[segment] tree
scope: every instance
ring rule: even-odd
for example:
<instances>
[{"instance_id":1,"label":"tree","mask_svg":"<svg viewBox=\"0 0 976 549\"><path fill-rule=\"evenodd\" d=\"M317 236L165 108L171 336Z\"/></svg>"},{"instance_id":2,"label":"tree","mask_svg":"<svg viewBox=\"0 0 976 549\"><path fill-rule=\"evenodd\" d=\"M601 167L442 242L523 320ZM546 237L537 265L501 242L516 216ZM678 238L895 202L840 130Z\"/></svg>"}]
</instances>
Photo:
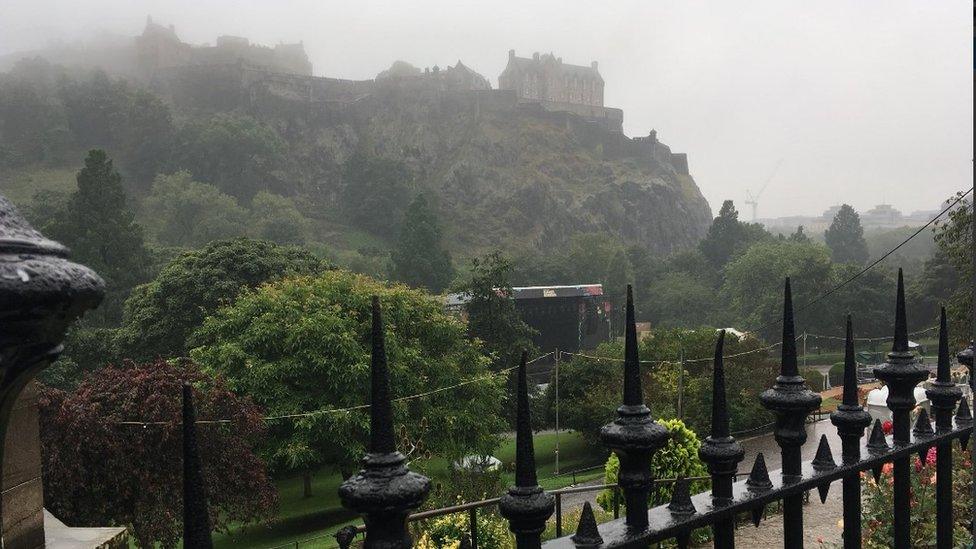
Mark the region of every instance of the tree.
<instances>
[{"instance_id":1,"label":"tree","mask_svg":"<svg viewBox=\"0 0 976 549\"><path fill-rule=\"evenodd\" d=\"M950 333L960 340L965 340L964 334L972 334L974 288L972 283L974 266L972 252L974 246L973 237L973 202L963 199L950 213L947 219L937 225L935 238L937 245L957 272L959 283L949 299L947 309L950 322Z\"/></svg>"},{"instance_id":2,"label":"tree","mask_svg":"<svg viewBox=\"0 0 976 549\"><path fill-rule=\"evenodd\" d=\"M721 323L726 316L722 308L722 301L713 287L699 279L680 272L669 272L654 280L648 287L647 293L654 298L646 301L650 310L645 313L654 325L662 327L679 327L692 328L712 323Z\"/></svg>"},{"instance_id":3,"label":"tree","mask_svg":"<svg viewBox=\"0 0 976 549\"><path fill-rule=\"evenodd\" d=\"M752 244L770 237L769 233L759 224L742 223L738 219L738 213L731 200L725 200L719 214L713 221L705 237L699 244L699 249L716 269L721 269L734 257L742 252Z\"/></svg>"},{"instance_id":4,"label":"tree","mask_svg":"<svg viewBox=\"0 0 976 549\"><path fill-rule=\"evenodd\" d=\"M484 380L395 405L395 420L407 440L401 447L413 447L417 455L429 452L452 460L473 453L485 455L496 446L495 434L503 428L495 410L504 390L503 379L488 376L488 361L477 344L467 340L463 323L444 312L442 302L421 291L382 284L362 275L336 270L313 277L291 278L272 283L238 297L234 304L213 314L193 336L191 355L211 372L225 377L233 391L250 396L273 416L321 411L292 421L276 423L266 454L274 468L312 473L324 465L349 475L364 453L368 432L368 410L336 413L328 411L360 406L368 401L370 351L371 295L378 295L383 306L387 354L395 397L413 395L476 378Z\"/></svg>"},{"instance_id":5,"label":"tree","mask_svg":"<svg viewBox=\"0 0 976 549\"><path fill-rule=\"evenodd\" d=\"M251 448L264 436L265 429L260 410L248 399L231 394L223 380L205 375L192 363L171 364L160 360L145 364L128 363L119 367L108 367L92 374L75 391L68 393L55 389L44 389L39 400L43 453L45 506L72 525L126 525L141 547L176 547L182 531L180 488L182 481L181 405L182 384L192 383L198 420L227 419L229 426L200 425L198 437L212 525L220 532L232 523L249 522L269 517L276 504L276 494L263 463ZM154 424L146 426L119 424L123 421L146 421Z\"/></svg>"},{"instance_id":6,"label":"tree","mask_svg":"<svg viewBox=\"0 0 976 549\"><path fill-rule=\"evenodd\" d=\"M522 320L515 306L512 286L510 281L513 270L511 262L499 252L495 251L473 260L470 278L456 290L467 297L466 311L468 316L468 333L483 342L485 352L490 356L494 370L513 366L523 350L535 351L532 339L536 332Z\"/></svg>"},{"instance_id":7,"label":"tree","mask_svg":"<svg viewBox=\"0 0 976 549\"><path fill-rule=\"evenodd\" d=\"M782 316L783 283L786 277L792 277L793 302L799 307L825 292L832 282L832 266L827 249L819 244L795 242L784 240L755 244L727 265L725 271L725 280L722 290L729 302L733 313L751 329L770 324L762 335L774 340L778 337L780 326L773 323ZM844 314L829 309L822 304L815 308L797 312L797 322L801 329L824 325L825 320L836 327Z\"/></svg>"},{"instance_id":8,"label":"tree","mask_svg":"<svg viewBox=\"0 0 976 549\"><path fill-rule=\"evenodd\" d=\"M283 277L314 274L329 268L328 264L301 248L281 246L265 241L238 238L231 240L213 242L202 249L185 252L166 265L154 280L135 289L125 303L123 324L119 332L119 344L131 358L149 359L159 357L187 356L186 342L189 336L203 321L205 317L215 312L218 308L229 304L243 291Z\"/></svg>"},{"instance_id":9,"label":"tree","mask_svg":"<svg viewBox=\"0 0 976 549\"><path fill-rule=\"evenodd\" d=\"M308 220L300 213L291 199L265 191L260 191L253 198L251 204L251 224L257 237L281 244L301 244L305 242L308 229Z\"/></svg>"},{"instance_id":10,"label":"tree","mask_svg":"<svg viewBox=\"0 0 976 549\"><path fill-rule=\"evenodd\" d=\"M789 240L796 242L810 242L809 236L805 233L803 225L799 225L794 233L790 234Z\"/></svg>"},{"instance_id":11,"label":"tree","mask_svg":"<svg viewBox=\"0 0 976 549\"><path fill-rule=\"evenodd\" d=\"M345 163L343 172L342 206L352 222L357 226L380 236L392 238L403 217L404 206L409 198L412 185L412 178L406 167L402 162L374 156L359 150Z\"/></svg>"},{"instance_id":12,"label":"tree","mask_svg":"<svg viewBox=\"0 0 976 549\"><path fill-rule=\"evenodd\" d=\"M450 254L443 246L441 225L435 213L430 207L426 197L422 194L418 194L409 205L402 224L397 245L391 253L391 277L414 287L423 287L437 294L449 285L454 275Z\"/></svg>"},{"instance_id":13,"label":"tree","mask_svg":"<svg viewBox=\"0 0 976 549\"><path fill-rule=\"evenodd\" d=\"M274 130L248 115L220 113L204 119L194 119L181 128L178 134L177 158L179 166L189 171L202 181L212 184L223 192L243 201L248 201L260 190L278 190L280 179L277 172L285 165L285 143Z\"/></svg>"},{"instance_id":14,"label":"tree","mask_svg":"<svg viewBox=\"0 0 976 549\"><path fill-rule=\"evenodd\" d=\"M181 171L168 175L159 174L154 180L151 193L145 203L148 221L158 241L169 245L185 247L196 247L204 245L210 241L244 235L245 229L246 211L238 205L234 198L221 192L212 185L193 181L190 172Z\"/></svg>"},{"instance_id":15,"label":"tree","mask_svg":"<svg viewBox=\"0 0 976 549\"><path fill-rule=\"evenodd\" d=\"M857 213L851 206L844 204L835 216L830 226L824 233L825 241L831 252L831 256L834 261L840 263L852 262L860 265L865 263L868 258L867 245L863 237L864 232Z\"/></svg>"},{"instance_id":16,"label":"tree","mask_svg":"<svg viewBox=\"0 0 976 549\"><path fill-rule=\"evenodd\" d=\"M71 247L73 260L91 267L105 279L107 287L106 299L91 319L112 325L120 318L122 301L131 289L146 279L149 254L144 243L142 227L135 222L134 214L128 207L121 177L104 151L96 149L89 152L84 166L77 175L77 189L69 198L63 213L42 229L48 236Z\"/></svg>"}]
</instances>

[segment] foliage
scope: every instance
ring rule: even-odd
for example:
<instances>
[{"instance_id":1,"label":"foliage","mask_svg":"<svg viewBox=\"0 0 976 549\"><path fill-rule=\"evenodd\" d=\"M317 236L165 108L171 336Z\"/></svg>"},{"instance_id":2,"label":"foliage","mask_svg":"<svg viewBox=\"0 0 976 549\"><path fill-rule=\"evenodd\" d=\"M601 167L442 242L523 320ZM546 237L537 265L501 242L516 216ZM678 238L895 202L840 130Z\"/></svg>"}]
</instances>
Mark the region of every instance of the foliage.
<instances>
[{"instance_id":1,"label":"foliage","mask_svg":"<svg viewBox=\"0 0 976 549\"><path fill-rule=\"evenodd\" d=\"M708 476L707 469L698 454L701 444L698 436L679 419L659 419L659 423L667 428L671 436L665 446L654 454L651 461L652 476L656 479L672 479L680 477L690 478ZM648 496L652 505L664 504L670 500L673 490L673 483L656 483ZM619 460L616 454L612 454L608 459L605 466L605 484L614 484L618 483ZM597 501L604 510L612 511L612 491L604 490L597 496ZM694 494L705 490L710 485L704 480L695 480L690 483L691 493ZM619 503L623 508L622 497Z\"/></svg>"},{"instance_id":2,"label":"foliage","mask_svg":"<svg viewBox=\"0 0 976 549\"><path fill-rule=\"evenodd\" d=\"M425 508L432 509L440 508L454 505L458 502L472 502L495 497L504 492L506 488L502 473L501 467L485 470L448 466L448 476L444 484L437 483L433 492L424 503Z\"/></svg>"},{"instance_id":3,"label":"foliage","mask_svg":"<svg viewBox=\"0 0 976 549\"><path fill-rule=\"evenodd\" d=\"M388 286L363 276L341 271L329 271L314 277L293 278L271 283L244 295L206 320L193 337L191 355L213 373L224 375L233 389L252 398L274 416L320 410L325 412L276 423L271 433L274 440L267 450L268 459L275 467L307 472L326 464L349 473L364 453L369 415L363 410L330 414L327 410L361 406L368 396L370 351L370 297L377 294L383 302L387 352L395 398L458 384L462 380L485 377L488 364L478 345L467 340L463 323L443 311L442 304L425 293L402 286ZM488 455L497 443L495 435L502 427L496 412L503 390L503 380L491 376L482 381L395 405L396 420L404 434L401 448L412 447L415 454L429 452L452 459L472 453Z\"/></svg>"},{"instance_id":4,"label":"foliage","mask_svg":"<svg viewBox=\"0 0 976 549\"><path fill-rule=\"evenodd\" d=\"M700 279L680 272L671 272L663 275L652 282L645 293L654 296L654 300L650 303L651 309L648 315L653 324L666 328L677 327L691 328L722 321L722 314L716 315L716 310L721 304L715 288Z\"/></svg>"},{"instance_id":5,"label":"foliage","mask_svg":"<svg viewBox=\"0 0 976 549\"><path fill-rule=\"evenodd\" d=\"M970 201L962 200L957 207L950 212L947 220L939 223L935 237L937 244L957 273L961 282L952 293L947 309L950 322L950 333L955 334L971 333L974 287L969 281L973 280L974 273L973 256L973 206ZM961 340L965 338L957 336Z\"/></svg>"},{"instance_id":6,"label":"foliage","mask_svg":"<svg viewBox=\"0 0 976 549\"><path fill-rule=\"evenodd\" d=\"M420 527L420 534L416 541L416 548L421 549L459 549L462 537L469 536L470 528L467 512L458 512L434 518L423 522ZM479 511L477 521L478 547L488 549L510 549L515 547L513 536L508 529L508 522L495 513L488 512L483 509Z\"/></svg>"},{"instance_id":7,"label":"foliage","mask_svg":"<svg viewBox=\"0 0 976 549\"><path fill-rule=\"evenodd\" d=\"M254 236L281 244L301 244L305 243L309 225L308 221L296 207L292 199L265 191L259 191L251 201L251 225L255 232Z\"/></svg>"},{"instance_id":8,"label":"foliage","mask_svg":"<svg viewBox=\"0 0 976 549\"><path fill-rule=\"evenodd\" d=\"M832 265L826 248L819 244L785 241L771 241L753 245L727 265L722 291L729 301L734 314L750 326L760 326L782 315L783 284L786 277L792 278L793 299L795 304L804 304L825 291L830 287ZM798 323L815 324L819 319L816 314L826 315L831 312L818 309L814 311L800 311L797 315ZM777 325L763 333L772 340L778 335ZM831 322L836 326L837 318L831 317Z\"/></svg>"},{"instance_id":9,"label":"foliage","mask_svg":"<svg viewBox=\"0 0 976 549\"><path fill-rule=\"evenodd\" d=\"M344 181L341 199L343 207L353 224L380 236L392 237L402 221L405 206L411 193L412 183L412 176L402 162L379 157L359 151L345 162L343 176Z\"/></svg>"},{"instance_id":10,"label":"foliage","mask_svg":"<svg viewBox=\"0 0 976 549\"><path fill-rule=\"evenodd\" d=\"M207 118L190 120L178 131L176 161L181 168L187 170L200 180L214 185L222 192L243 200L249 200L260 190L276 190L279 186L279 172L285 164L285 144L277 132L253 118L242 114L219 113Z\"/></svg>"},{"instance_id":11,"label":"foliage","mask_svg":"<svg viewBox=\"0 0 976 549\"><path fill-rule=\"evenodd\" d=\"M169 364L161 360L145 364L128 363L120 367L108 367L91 374L74 392L66 393L56 389L44 389L39 400L43 452L45 505L66 522L75 525L127 525L141 547L176 547L182 531L180 489L182 482L181 392L184 382L192 383L198 419L230 419L229 426L199 425L198 437L212 525L221 532L232 522L249 522L270 516L276 504L276 496L263 464L251 448L265 433L260 411L248 398L241 398L229 391L224 381L203 374L191 363ZM144 427L117 423L130 420L162 423Z\"/></svg>"},{"instance_id":12,"label":"foliage","mask_svg":"<svg viewBox=\"0 0 976 549\"><path fill-rule=\"evenodd\" d=\"M391 277L414 287L426 288L434 293L438 293L448 286L453 278L454 272L449 252L443 247L441 223L423 194L418 194L409 205L401 226L397 245L391 253Z\"/></svg>"},{"instance_id":13,"label":"foliage","mask_svg":"<svg viewBox=\"0 0 976 549\"><path fill-rule=\"evenodd\" d=\"M511 261L499 252L495 251L472 261L470 278L456 289L468 298L466 306L469 334L483 342L484 348L491 358L494 370L513 366L523 350L534 351L534 346L531 340L536 332L522 321L515 307L511 279L513 268Z\"/></svg>"},{"instance_id":14,"label":"foliage","mask_svg":"<svg viewBox=\"0 0 976 549\"><path fill-rule=\"evenodd\" d=\"M641 340L639 349L642 362L642 383L645 401L656 415L670 417L678 416L679 360L685 358L683 411L685 424L697 432L707 432L710 425L711 385L711 361L717 332L707 327L695 330L665 329L652 331L650 336ZM601 345L591 353L596 359L577 356L559 367L560 424L577 431L596 446L599 429L614 418L621 399L623 346L617 341ZM758 394L773 385L776 367L760 341L750 337L742 340L726 338L726 355L741 355L726 359L726 369L731 373L727 379L730 420L733 431L752 429L770 422L771 415L759 404ZM555 399L555 383L547 387L546 399L551 409Z\"/></svg>"},{"instance_id":15,"label":"foliage","mask_svg":"<svg viewBox=\"0 0 976 549\"><path fill-rule=\"evenodd\" d=\"M64 341L65 351L57 361L39 375L39 379L47 386L64 390L72 390L89 374L110 364L119 362L122 357L118 346L116 329L75 325L68 330Z\"/></svg>"},{"instance_id":16,"label":"foliage","mask_svg":"<svg viewBox=\"0 0 976 549\"><path fill-rule=\"evenodd\" d=\"M744 223L738 220L738 213L731 200L725 200L718 215L713 221L704 239L699 242L699 249L715 268L722 268L735 256L752 244L771 237L760 224Z\"/></svg>"},{"instance_id":17,"label":"foliage","mask_svg":"<svg viewBox=\"0 0 976 549\"><path fill-rule=\"evenodd\" d=\"M53 98L54 76L51 64L40 58L20 60L4 78L0 78L0 165L19 166L35 163L52 163L64 159L64 150L69 146L71 138L63 108Z\"/></svg>"},{"instance_id":18,"label":"foliage","mask_svg":"<svg viewBox=\"0 0 976 549\"><path fill-rule=\"evenodd\" d=\"M107 287L106 298L99 311L89 318L112 324L121 316L121 304L124 297L135 285L145 280L149 254L144 244L142 227L135 222L134 214L128 207L121 177L104 150L89 151L84 167L77 174L77 189L69 198L63 212L48 225L40 229L48 236L71 247L73 260L91 267L105 279Z\"/></svg>"},{"instance_id":19,"label":"foliage","mask_svg":"<svg viewBox=\"0 0 976 549\"><path fill-rule=\"evenodd\" d=\"M859 265L864 264L868 258L868 252L859 216L850 205L843 204L833 220L830 226L824 233L825 241L831 252L832 259L836 262L841 263L851 262Z\"/></svg>"},{"instance_id":20,"label":"foliage","mask_svg":"<svg viewBox=\"0 0 976 549\"><path fill-rule=\"evenodd\" d=\"M893 546L893 484L892 463L885 463L880 480L876 482L869 472L861 472L864 493L862 516L863 531L862 535L864 548L885 548ZM914 466L910 468L911 493L910 500L912 521L911 532L911 547L935 547L936 509L936 460L937 448L929 448L924 462L917 457L913 457ZM953 480L953 515L955 523L953 529L954 546L960 547L971 539L968 526L972 503L970 489L972 484L970 452L954 449L952 470Z\"/></svg>"},{"instance_id":21,"label":"foliage","mask_svg":"<svg viewBox=\"0 0 976 549\"><path fill-rule=\"evenodd\" d=\"M244 235L247 212L232 197L221 192L213 185L193 181L190 172L181 171L168 175L160 174L154 179L151 195L146 199L145 205L152 228L158 241L169 245L185 247L200 247L214 240Z\"/></svg>"},{"instance_id":22,"label":"foliage","mask_svg":"<svg viewBox=\"0 0 976 549\"><path fill-rule=\"evenodd\" d=\"M186 340L208 315L234 300L241 291L282 277L313 274L328 268L328 264L300 248L277 245L266 241L239 238L231 240L212 242L203 249L184 252L166 265L154 280L136 288L125 303L125 312L118 342L130 358L145 358L183 356L187 354Z\"/></svg>"}]
</instances>

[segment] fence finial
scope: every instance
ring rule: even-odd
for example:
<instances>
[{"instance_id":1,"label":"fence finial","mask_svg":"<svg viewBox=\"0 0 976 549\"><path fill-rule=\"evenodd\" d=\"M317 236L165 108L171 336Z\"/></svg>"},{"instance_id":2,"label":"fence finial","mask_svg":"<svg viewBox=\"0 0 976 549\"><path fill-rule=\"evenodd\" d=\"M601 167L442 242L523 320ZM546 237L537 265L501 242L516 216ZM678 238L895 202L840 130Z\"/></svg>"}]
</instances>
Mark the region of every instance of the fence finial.
<instances>
[{"instance_id":1,"label":"fence finial","mask_svg":"<svg viewBox=\"0 0 976 549\"><path fill-rule=\"evenodd\" d=\"M546 521L554 512L555 503L553 495L545 492L538 484L536 474L529 402L527 388L526 362L527 354L523 350L518 368L517 383L516 454L516 476L515 483L499 501L499 511L509 522L509 529L515 534L518 547L532 549L541 546L541 533L545 530Z\"/></svg>"},{"instance_id":2,"label":"fence finial","mask_svg":"<svg viewBox=\"0 0 976 549\"><path fill-rule=\"evenodd\" d=\"M765 491L772 488L772 483L769 476L763 453L759 452L756 457L749 476L746 482L747 487L751 491Z\"/></svg>"},{"instance_id":3,"label":"fence finial","mask_svg":"<svg viewBox=\"0 0 976 549\"><path fill-rule=\"evenodd\" d=\"M792 299L791 282L789 277L785 278L784 295L783 324L782 334L781 369L781 376L798 376L798 368L793 304Z\"/></svg>"},{"instance_id":4,"label":"fence finial","mask_svg":"<svg viewBox=\"0 0 976 549\"><path fill-rule=\"evenodd\" d=\"M744 452L740 444L730 435L725 383L723 349L726 330L721 330L718 336L714 354L711 434L705 439L699 451L700 458L707 463L712 477L712 497L721 501L731 500L732 495L731 484L737 465L744 458Z\"/></svg>"},{"instance_id":5,"label":"fence finial","mask_svg":"<svg viewBox=\"0 0 976 549\"><path fill-rule=\"evenodd\" d=\"M824 471L828 471L836 468L836 462L834 461L832 452L826 435L824 433L821 437L815 457L811 464L814 470L819 472ZM819 496L821 503L824 503L829 492L830 484L826 483L817 486Z\"/></svg>"},{"instance_id":6,"label":"fence finial","mask_svg":"<svg viewBox=\"0 0 976 549\"><path fill-rule=\"evenodd\" d=\"M897 289L894 338L892 348L892 352L904 353L909 351L909 346L905 300L905 296L903 272L899 267L897 281Z\"/></svg>"},{"instance_id":7,"label":"fence finial","mask_svg":"<svg viewBox=\"0 0 976 549\"><path fill-rule=\"evenodd\" d=\"M338 492L344 506L360 513L363 517L366 528L365 548L408 549L412 546L412 538L406 526L406 521L410 511L420 506L430 489L430 479L410 471L406 465L406 457L396 450L393 432L392 409L389 391L389 374L386 359L380 304L378 297L374 296L372 302L372 333L370 443L369 451L363 461L363 469L340 485Z\"/></svg>"},{"instance_id":8,"label":"fence finial","mask_svg":"<svg viewBox=\"0 0 976 549\"><path fill-rule=\"evenodd\" d=\"M189 383L184 383L182 389L182 423L183 445L183 534L184 546L203 549L212 548L212 544L210 521L206 490L203 480L199 450L196 437L196 420L191 387Z\"/></svg>"},{"instance_id":9,"label":"fence finial","mask_svg":"<svg viewBox=\"0 0 976 549\"><path fill-rule=\"evenodd\" d=\"M602 428L600 434L601 441L618 455L620 462L619 484L624 491L627 526L632 530L642 530L648 527L648 498L653 482L653 475L651 471L651 458L656 451L665 445L670 436L667 429L652 419L650 409L644 404L640 383L640 369L633 304L632 286L628 286L626 339L625 348L624 402L617 410L617 418Z\"/></svg>"},{"instance_id":10,"label":"fence finial","mask_svg":"<svg viewBox=\"0 0 976 549\"><path fill-rule=\"evenodd\" d=\"M371 362L371 398L370 453L390 453L395 451L395 443L391 404L389 394L389 375L385 349L385 338L379 297L374 295L372 299Z\"/></svg>"},{"instance_id":11,"label":"fence finial","mask_svg":"<svg viewBox=\"0 0 976 549\"><path fill-rule=\"evenodd\" d=\"M632 285L627 285L626 310L625 339L624 385L623 404L634 406L644 404L640 374L640 365L638 355L638 346Z\"/></svg>"},{"instance_id":12,"label":"fence finial","mask_svg":"<svg viewBox=\"0 0 976 549\"><path fill-rule=\"evenodd\" d=\"M851 314L846 316L846 329L844 375L844 382L842 402L830 416L831 422L836 426L842 442L842 462L847 463L857 463L860 459L860 441L864 434L864 430L871 422L871 415L863 409L858 400L857 369L852 322Z\"/></svg>"},{"instance_id":13,"label":"fence finial","mask_svg":"<svg viewBox=\"0 0 976 549\"><path fill-rule=\"evenodd\" d=\"M929 415L925 408L921 408L917 417L915 425L913 429L913 434L917 437L927 437L933 435L934 433Z\"/></svg>"},{"instance_id":14,"label":"fence finial","mask_svg":"<svg viewBox=\"0 0 976 549\"><path fill-rule=\"evenodd\" d=\"M952 413L963 394L961 389L954 384L951 378L951 370L948 340L947 320L945 306L940 309L940 326L937 376L935 380L926 391L926 395L930 401L935 416L937 433L949 432L952 428Z\"/></svg>"},{"instance_id":15,"label":"fence finial","mask_svg":"<svg viewBox=\"0 0 976 549\"><path fill-rule=\"evenodd\" d=\"M590 502L586 500L582 510L579 523L576 532L571 538L576 547L583 548L593 548L598 547L603 544L603 540L599 533L595 517Z\"/></svg>"}]
</instances>

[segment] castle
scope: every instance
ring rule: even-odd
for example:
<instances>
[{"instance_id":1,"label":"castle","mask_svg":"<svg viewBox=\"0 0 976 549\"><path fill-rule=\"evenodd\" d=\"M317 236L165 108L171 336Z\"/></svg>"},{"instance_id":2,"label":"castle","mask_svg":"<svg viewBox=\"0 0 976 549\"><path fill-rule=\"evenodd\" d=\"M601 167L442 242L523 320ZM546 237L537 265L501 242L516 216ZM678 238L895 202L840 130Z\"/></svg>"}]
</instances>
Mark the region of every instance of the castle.
<instances>
[{"instance_id":1,"label":"castle","mask_svg":"<svg viewBox=\"0 0 976 549\"><path fill-rule=\"evenodd\" d=\"M273 47L269 47L251 44L247 38L223 35L218 37L214 46L205 45L199 46L186 43L180 40L173 25L165 27L154 22L151 17L147 17L147 24L141 36L136 37L136 52L139 69L143 76L151 80L160 70L184 66L229 64L241 62L275 72L303 75L312 75L312 66L301 42L294 44L279 44Z\"/></svg>"},{"instance_id":2,"label":"castle","mask_svg":"<svg viewBox=\"0 0 976 549\"><path fill-rule=\"evenodd\" d=\"M515 55L515 50L509 50L508 64L498 79L500 89L515 90L518 97L522 99L587 105L599 107L603 106L604 81L599 73L597 61L593 61L589 67L562 63L562 58L555 57L552 53L540 55L537 51L531 58L520 58Z\"/></svg>"}]
</instances>

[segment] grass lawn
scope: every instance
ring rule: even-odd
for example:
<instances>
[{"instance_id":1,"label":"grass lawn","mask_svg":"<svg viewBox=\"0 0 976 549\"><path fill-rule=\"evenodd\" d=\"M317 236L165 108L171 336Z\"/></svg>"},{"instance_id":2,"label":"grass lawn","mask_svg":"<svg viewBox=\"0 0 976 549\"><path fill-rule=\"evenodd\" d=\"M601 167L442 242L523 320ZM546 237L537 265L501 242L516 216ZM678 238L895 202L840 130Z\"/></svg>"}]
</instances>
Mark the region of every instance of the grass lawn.
<instances>
[{"instance_id":1,"label":"grass lawn","mask_svg":"<svg viewBox=\"0 0 976 549\"><path fill-rule=\"evenodd\" d=\"M362 521L354 514L343 509L336 493L341 480L339 474L323 472L313 477L313 497L303 498L302 478L298 476L275 481L279 494L279 514L270 524L233 528L229 534L215 534L214 541L215 548L265 549L275 547L295 547L295 541L303 548L337 546L331 534L347 524L358 524ZM560 468L562 473L603 463L605 455L588 447L577 433L563 431L559 434ZM573 480L572 474L554 477L556 433L544 433L535 435L535 451L540 484L548 490L569 486ZM503 476L508 484L514 481L514 475L511 471L515 454L515 438L506 437L494 454L504 464L506 471ZM411 464L411 469L420 472L436 480L446 478L448 465L445 459L436 458L424 462L418 461ZM604 473L602 469L576 475L577 482L601 478Z\"/></svg>"}]
</instances>

